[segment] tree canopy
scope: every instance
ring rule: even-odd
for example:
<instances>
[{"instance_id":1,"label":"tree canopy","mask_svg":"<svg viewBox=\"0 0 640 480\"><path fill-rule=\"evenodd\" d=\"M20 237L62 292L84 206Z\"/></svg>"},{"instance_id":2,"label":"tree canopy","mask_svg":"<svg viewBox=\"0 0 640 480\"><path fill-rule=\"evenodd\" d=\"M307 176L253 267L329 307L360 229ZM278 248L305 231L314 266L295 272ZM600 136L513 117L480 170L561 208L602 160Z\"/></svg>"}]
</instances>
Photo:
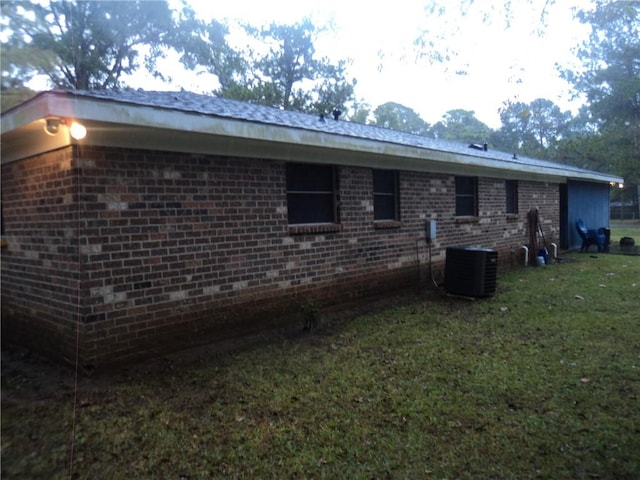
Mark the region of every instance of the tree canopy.
<instances>
[{"instance_id":1,"label":"tree canopy","mask_svg":"<svg viewBox=\"0 0 640 480\"><path fill-rule=\"evenodd\" d=\"M429 126L413 109L397 103L392 102L388 102L377 107L373 112L375 119L372 123L382 127L411 133L421 135L427 134L429 130Z\"/></svg>"},{"instance_id":2,"label":"tree canopy","mask_svg":"<svg viewBox=\"0 0 640 480\"><path fill-rule=\"evenodd\" d=\"M309 18L298 23L289 25L272 24L268 27L259 29L251 26L245 26L245 31L255 41L268 47L268 51L261 54L249 49L239 55L243 60L236 63L234 68L230 68L226 77L220 78L221 87L215 92L220 96L245 100L291 110L327 113L336 108L344 110L347 103L354 100L354 92L355 80L350 81L346 79L347 60L341 60L333 63L327 58L317 56L314 43L319 31Z\"/></svg>"},{"instance_id":3,"label":"tree canopy","mask_svg":"<svg viewBox=\"0 0 640 480\"><path fill-rule=\"evenodd\" d=\"M640 183L640 2L598 1L593 8L577 11L577 19L591 27L589 38L576 48L576 52L582 68L570 70L566 69L561 70L564 77L585 97L591 124L596 126L596 131L584 136L582 151L589 151L591 168L613 171L625 177L628 186L636 186L635 199L639 197ZM567 151L578 142L573 138L569 144L563 146Z\"/></svg>"},{"instance_id":4,"label":"tree canopy","mask_svg":"<svg viewBox=\"0 0 640 480\"><path fill-rule=\"evenodd\" d=\"M156 68L156 60L164 55L167 49L174 49L179 52L187 52L189 46L193 47L193 39L200 39L205 33L203 24L195 19L193 11L187 5L182 5L179 15L175 15L166 1L125 2L60 0L38 3L25 1L3 2L2 13L6 21L5 30L11 34L3 48L2 74L4 87L23 84L37 74L46 74L54 87L61 88L92 89L109 89L121 86L122 76L143 68L158 76L163 76Z\"/></svg>"},{"instance_id":5,"label":"tree canopy","mask_svg":"<svg viewBox=\"0 0 640 480\"><path fill-rule=\"evenodd\" d=\"M451 110L445 113L440 121L435 124L431 129L432 136L442 139L462 142L481 143L485 143L490 139L492 131L488 126L476 118L474 112L462 109Z\"/></svg>"},{"instance_id":6,"label":"tree canopy","mask_svg":"<svg viewBox=\"0 0 640 480\"><path fill-rule=\"evenodd\" d=\"M571 117L571 112L563 111L549 99L538 98L529 103L519 102L505 102L500 111L500 115L502 126L493 134L493 141L496 148L512 152L517 152L534 157L551 159L556 157L556 151L558 144L566 134Z\"/></svg>"}]
</instances>

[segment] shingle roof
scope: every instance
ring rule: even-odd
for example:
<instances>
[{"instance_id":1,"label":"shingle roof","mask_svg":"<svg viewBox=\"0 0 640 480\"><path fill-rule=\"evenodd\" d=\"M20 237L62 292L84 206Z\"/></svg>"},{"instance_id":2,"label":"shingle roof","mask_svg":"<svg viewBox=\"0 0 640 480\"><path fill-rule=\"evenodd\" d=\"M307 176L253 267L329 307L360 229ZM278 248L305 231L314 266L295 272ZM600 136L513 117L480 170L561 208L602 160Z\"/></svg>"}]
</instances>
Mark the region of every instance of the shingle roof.
<instances>
[{"instance_id":1,"label":"shingle roof","mask_svg":"<svg viewBox=\"0 0 640 480\"><path fill-rule=\"evenodd\" d=\"M314 115L244 102L184 91L171 92L134 90L110 91L76 91L66 92L73 95L146 106L201 114L251 122L256 122L340 135L401 145L496 160L511 164L516 168L520 165L536 165L543 168L555 168L578 173L586 173L591 171L577 167L518 155L515 159L513 154L490 149L486 151L471 148L466 144L426 137L380 127L340 120L336 121L328 114L322 122L319 115Z\"/></svg>"},{"instance_id":2,"label":"shingle roof","mask_svg":"<svg viewBox=\"0 0 640 480\"><path fill-rule=\"evenodd\" d=\"M470 147L466 144L431 138L385 128L342 120L334 120L331 115L326 115L323 122L318 115L314 115L254 104L184 91L150 91L126 90L92 91L72 90L45 92L39 95L56 95L135 107L146 107L165 111L201 115L207 117L232 120L276 127L283 127L311 132L324 133L341 137L357 139L460 156L482 164L484 159L487 163L498 162L503 170L539 169L548 173L569 178L592 178L598 181L622 181L618 177L563 164L522 156L490 149L486 151Z\"/></svg>"}]
</instances>

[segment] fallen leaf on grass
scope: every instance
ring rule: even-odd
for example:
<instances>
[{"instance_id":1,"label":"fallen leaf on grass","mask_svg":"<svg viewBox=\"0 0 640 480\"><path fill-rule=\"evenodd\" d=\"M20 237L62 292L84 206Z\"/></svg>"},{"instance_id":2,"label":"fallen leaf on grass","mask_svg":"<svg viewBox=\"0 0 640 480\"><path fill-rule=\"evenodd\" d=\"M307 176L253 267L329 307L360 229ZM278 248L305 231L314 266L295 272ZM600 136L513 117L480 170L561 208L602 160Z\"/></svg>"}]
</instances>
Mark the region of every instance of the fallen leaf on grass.
<instances>
[{"instance_id":1,"label":"fallen leaf on grass","mask_svg":"<svg viewBox=\"0 0 640 480\"><path fill-rule=\"evenodd\" d=\"M242 415L237 415L235 418L236 422L242 422L244 421L246 417Z\"/></svg>"},{"instance_id":2,"label":"fallen leaf on grass","mask_svg":"<svg viewBox=\"0 0 640 480\"><path fill-rule=\"evenodd\" d=\"M575 297L574 298L578 300L584 300L584 297L580 295L575 295Z\"/></svg>"},{"instance_id":3,"label":"fallen leaf on grass","mask_svg":"<svg viewBox=\"0 0 640 480\"><path fill-rule=\"evenodd\" d=\"M599 284L599 287L602 288L606 288L606 285L604 284Z\"/></svg>"},{"instance_id":4,"label":"fallen leaf on grass","mask_svg":"<svg viewBox=\"0 0 640 480\"><path fill-rule=\"evenodd\" d=\"M584 378L581 378L581 383L585 384L590 382L590 379L586 377L582 377Z\"/></svg>"},{"instance_id":5,"label":"fallen leaf on grass","mask_svg":"<svg viewBox=\"0 0 640 480\"><path fill-rule=\"evenodd\" d=\"M500 310L501 312L505 312L509 311L509 307L505 306L501 307Z\"/></svg>"}]
</instances>

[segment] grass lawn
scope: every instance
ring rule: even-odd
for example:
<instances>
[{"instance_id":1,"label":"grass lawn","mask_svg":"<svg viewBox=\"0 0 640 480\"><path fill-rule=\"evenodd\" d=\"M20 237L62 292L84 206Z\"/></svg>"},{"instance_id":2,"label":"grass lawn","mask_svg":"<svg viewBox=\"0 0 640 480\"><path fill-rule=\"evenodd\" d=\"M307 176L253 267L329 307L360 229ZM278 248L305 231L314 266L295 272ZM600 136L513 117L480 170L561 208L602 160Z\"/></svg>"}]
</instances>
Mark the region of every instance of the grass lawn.
<instances>
[{"instance_id":1,"label":"grass lawn","mask_svg":"<svg viewBox=\"0 0 640 480\"><path fill-rule=\"evenodd\" d=\"M186 360L173 356L136 366L120 373L80 379L76 391L72 373L22 353L4 352L23 363L3 362L2 409L2 478L165 479L235 478L420 479L640 479L640 256L568 254L563 262L540 268L521 268L498 276L498 292L493 298L471 301L431 292L380 312L323 328L314 335L284 336L225 353L206 348Z\"/></svg>"}]
</instances>

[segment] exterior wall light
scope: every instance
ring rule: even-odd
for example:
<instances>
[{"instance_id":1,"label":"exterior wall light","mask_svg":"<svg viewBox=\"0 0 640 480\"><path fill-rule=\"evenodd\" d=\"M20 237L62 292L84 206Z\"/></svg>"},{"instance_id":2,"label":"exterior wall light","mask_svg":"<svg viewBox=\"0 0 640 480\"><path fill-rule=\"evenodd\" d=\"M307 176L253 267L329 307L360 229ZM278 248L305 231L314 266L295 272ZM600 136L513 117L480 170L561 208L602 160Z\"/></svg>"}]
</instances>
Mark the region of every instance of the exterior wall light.
<instances>
[{"instance_id":1,"label":"exterior wall light","mask_svg":"<svg viewBox=\"0 0 640 480\"><path fill-rule=\"evenodd\" d=\"M619 186L620 189L624 188L624 184L622 183L620 183Z\"/></svg>"},{"instance_id":2,"label":"exterior wall light","mask_svg":"<svg viewBox=\"0 0 640 480\"><path fill-rule=\"evenodd\" d=\"M69 128L70 133L71 137L75 139L76 140L81 140L85 138L86 136L87 131L85 126L77 122L72 122Z\"/></svg>"},{"instance_id":3,"label":"exterior wall light","mask_svg":"<svg viewBox=\"0 0 640 480\"><path fill-rule=\"evenodd\" d=\"M45 123L44 130L47 135L54 136L59 133L61 125L67 125L69 129L69 133L72 138L76 140L81 140L86 137L87 131L85 126L75 121L71 121L64 119L52 117L45 119Z\"/></svg>"}]
</instances>

